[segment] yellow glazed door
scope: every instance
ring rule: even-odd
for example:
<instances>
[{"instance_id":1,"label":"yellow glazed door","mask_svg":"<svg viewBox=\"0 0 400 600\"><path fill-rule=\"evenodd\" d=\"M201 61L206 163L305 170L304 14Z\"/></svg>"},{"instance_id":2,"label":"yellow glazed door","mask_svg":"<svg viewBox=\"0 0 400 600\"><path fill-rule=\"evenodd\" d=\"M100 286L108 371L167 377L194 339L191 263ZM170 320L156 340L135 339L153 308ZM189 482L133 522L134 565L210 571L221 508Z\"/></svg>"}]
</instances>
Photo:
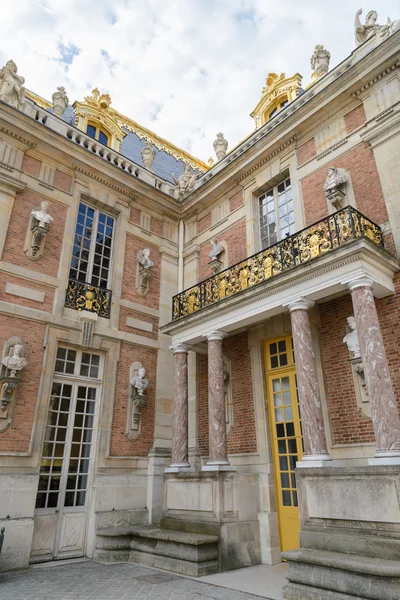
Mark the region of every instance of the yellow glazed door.
<instances>
[{"instance_id":1,"label":"yellow glazed door","mask_svg":"<svg viewBox=\"0 0 400 600\"><path fill-rule=\"evenodd\" d=\"M303 451L301 425L297 394L296 373L292 341L290 337L286 337L266 342L266 360L268 399L272 436L273 450L281 549L283 551L299 548L299 531L300 527L295 472L296 462L301 459Z\"/></svg>"}]
</instances>

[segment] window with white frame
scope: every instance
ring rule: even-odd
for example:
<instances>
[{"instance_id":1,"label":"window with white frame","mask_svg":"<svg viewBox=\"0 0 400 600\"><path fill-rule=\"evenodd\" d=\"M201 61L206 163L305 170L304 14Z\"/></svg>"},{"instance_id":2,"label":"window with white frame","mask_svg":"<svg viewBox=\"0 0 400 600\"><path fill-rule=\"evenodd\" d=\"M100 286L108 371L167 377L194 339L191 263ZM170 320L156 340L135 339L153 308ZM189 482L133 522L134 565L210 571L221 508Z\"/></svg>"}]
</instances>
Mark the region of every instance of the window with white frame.
<instances>
[{"instance_id":1,"label":"window with white frame","mask_svg":"<svg viewBox=\"0 0 400 600\"><path fill-rule=\"evenodd\" d=\"M104 289L108 289L110 276L112 248L115 225L115 219L105 213L86 204L81 202L79 206L69 278L75 280L87 283Z\"/></svg>"},{"instance_id":2,"label":"window with white frame","mask_svg":"<svg viewBox=\"0 0 400 600\"><path fill-rule=\"evenodd\" d=\"M260 226L262 248L266 248L274 244L288 235L295 233L295 221L291 182L289 177L280 183L259 196Z\"/></svg>"}]
</instances>

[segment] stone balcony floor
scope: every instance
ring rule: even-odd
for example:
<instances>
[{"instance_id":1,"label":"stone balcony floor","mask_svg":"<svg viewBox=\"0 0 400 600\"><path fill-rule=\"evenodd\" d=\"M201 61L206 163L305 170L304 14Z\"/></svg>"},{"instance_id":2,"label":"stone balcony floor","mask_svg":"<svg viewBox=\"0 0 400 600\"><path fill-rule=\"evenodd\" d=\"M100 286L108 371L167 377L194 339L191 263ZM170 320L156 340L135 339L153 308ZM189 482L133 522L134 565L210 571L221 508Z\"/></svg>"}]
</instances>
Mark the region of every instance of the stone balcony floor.
<instances>
[{"instance_id":1,"label":"stone balcony floor","mask_svg":"<svg viewBox=\"0 0 400 600\"><path fill-rule=\"evenodd\" d=\"M276 567L259 566L232 572L219 574L195 580L170 573L127 563L106 565L90 561L79 561L75 560L36 566L25 570L5 573L0 573L0 600L255 600L261 596L273 600L280 600L280 582L284 580L278 570L271 581L271 595L268 595L268 569L276 570ZM242 589L256 590L257 595L238 590L237 585ZM226 587L230 578L232 583L231 587ZM256 578L254 569L259 570ZM261 570L265 569L265 579Z\"/></svg>"}]
</instances>

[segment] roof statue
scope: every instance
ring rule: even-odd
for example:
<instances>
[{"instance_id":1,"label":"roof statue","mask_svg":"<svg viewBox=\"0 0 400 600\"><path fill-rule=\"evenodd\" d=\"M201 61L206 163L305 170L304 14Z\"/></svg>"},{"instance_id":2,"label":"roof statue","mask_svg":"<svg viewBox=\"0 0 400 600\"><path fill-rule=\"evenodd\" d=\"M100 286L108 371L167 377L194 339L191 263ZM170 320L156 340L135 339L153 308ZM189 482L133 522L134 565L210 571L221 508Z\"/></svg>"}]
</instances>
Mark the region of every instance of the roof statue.
<instances>
[{"instance_id":1,"label":"roof statue","mask_svg":"<svg viewBox=\"0 0 400 600\"><path fill-rule=\"evenodd\" d=\"M172 172L172 177L176 185L174 195L176 199L181 200L193 190L195 184L196 178L196 174L191 171L190 166L186 164L184 168L184 172L180 174L178 178Z\"/></svg>"},{"instance_id":2,"label":"roof statue","mask_svg":"<svg viewBox=\"0 0 400 600\"><path fill-rule=\"evenodd\" d=\"M217 158L218 161L222 160L226 155L227 153L228 143L226 139L224 137L223 133L218 133L216 139L213 143L213 145Z\"/></svg>"},{"instance_id":3,"label":"roof statue","mask_svg":"<svg viewBox=\"0 0 400 600\"><path fill-rule=\"evenodd\" d=\"M144 167L147 169L151 170L152 166L156 153L150 140L147 140L141 152Z\"/></svg>"},{"instance_id":4,"label":"roof statue","mask_svg":"<svg viewBox=\"0 0 400 600\"><path fill-rule=\"evenodd\" d=\"M19 109L25 102L25 89L23 86L25 79L16 73L18 69L16 64L13 60L9 60L4 67L0 68L0 100Z\"/></svg>"},{"instance_id":5,"label":"roof statue","mask_svg":"<svg viewBox=\"0 0 400 600\"><path fill-rule=\"evenodd\" d=\"M387 37L400 29L400 19L393 21L388 17L386 25L380 25L377 23L378 15L377 11L372 10L367 13L364 24L361 23L360 17L362 13L362 9L359 9L355 16L355 40L357 47L369 39L374 35L377 34L379 38L383 38Z\"/></svg>"},{"instance_id":6,"label":"roof statue","mask_svg":"<svg viewBox=\"0 0 400 600\"><path fill-rule=\"evenodd\" d=\"M56 116L61 117L68 105L69 100L68 99L65 88L63 86L57 87L57 91L52 94L53 107L53 111Z\"/></svg>"},{"instance_id":7,"label":"roof statue","mask_svg":"<svg viewBox=\"0 0 400 600\"><path fill-rule=\"evenodd\" d=\"M310 60L311 67L313 71L312 78L317 79L322 77L327 74L329 70L329 66L331 55L329 51L325 49L323 45L316 45L314 52Z\"/></svg>"}]
</instances>

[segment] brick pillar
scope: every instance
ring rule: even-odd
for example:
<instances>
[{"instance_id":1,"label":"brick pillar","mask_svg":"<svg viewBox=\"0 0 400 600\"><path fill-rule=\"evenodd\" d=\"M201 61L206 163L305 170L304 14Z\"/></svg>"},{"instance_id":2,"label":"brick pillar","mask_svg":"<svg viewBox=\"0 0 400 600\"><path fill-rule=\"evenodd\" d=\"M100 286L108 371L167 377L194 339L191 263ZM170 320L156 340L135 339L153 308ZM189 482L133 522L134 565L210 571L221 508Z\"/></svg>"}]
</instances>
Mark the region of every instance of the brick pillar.
<instances>
[{"instance_id":1,"label":"brick pillar","mask_svg":"<svg viewBox=\"0 0 400 600\"><path fill-rule=\"evenodd\" d=\"M302 461L327 461L331 460L328 452L324 426L322 408L314 354L309 316L309 309L314 303L306 299L301 299L288 304L291 318L299 399L302 423L304 445L305 451Z\"/></svg>"},{"instance_id":2,"label":"brick pillar","mask_svg":"<svg viewBox=\"0 0 400 600\"><path fill-rule=\"evenodd\" d=\"M187 470L190 466L188 459L188 349L185 345L181 344L172 347L174 355L174 386L172 410L172 461L168 471L174 471Z\"/></svg>"},{"instance_id":3,"label":"brick pillar","mask_svg":"<svg viewBox=\"0 0 400 600\"><path fill-rule=\"evenodd\" d=\"M373 281L366 276L347 283L351 294L360 346L361 356L364 369L365 382L369 397L371 409L371 415L377 444L376 453L376 458L400 456L400 420L386 355L372 289Z\"/></svg>"},{"instance_id":4,"label":"brick pillar","mask_svg":"<svg viewBox=\"0 0 400 600\"><path fill-rule=\"evenodd\" d=\"M232 470L227 456L226 423L223 360L222 342L224 335L221 331L215 331L207 335L208 345L208 400L209 422L209 460L202 470Z\"/></svg>"}]
</instances>

